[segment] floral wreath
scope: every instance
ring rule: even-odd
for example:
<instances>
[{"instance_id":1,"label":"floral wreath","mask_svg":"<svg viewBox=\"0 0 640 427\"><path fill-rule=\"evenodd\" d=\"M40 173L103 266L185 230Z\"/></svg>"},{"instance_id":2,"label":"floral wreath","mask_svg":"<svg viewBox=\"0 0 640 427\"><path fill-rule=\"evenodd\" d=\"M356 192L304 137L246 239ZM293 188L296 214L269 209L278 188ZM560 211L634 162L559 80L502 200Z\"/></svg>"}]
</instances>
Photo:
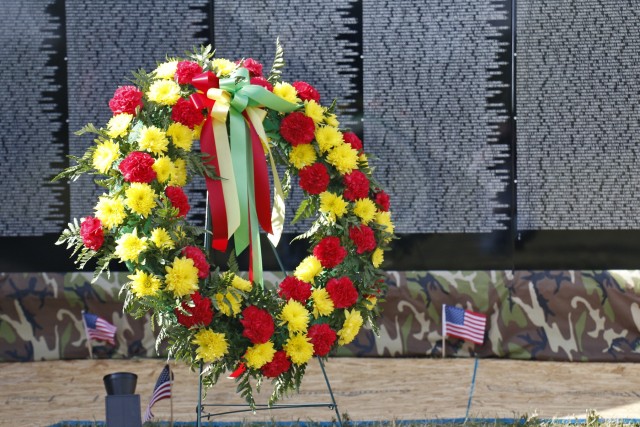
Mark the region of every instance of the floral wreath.
<instances>
[{"instance_id":1,"label":"floral wreath","mask_svg":"<svg viewBox=\"0 0 640 427\"><path fill-rule=\"evenodd\" d=\"M81 269L92 259L96 261L94 280L114 261L124 262L131 273L121 291L126 294L124 309L137 318L152 312L152 321L160 326L156 346L167 340L169 356L187 362L194 369L203 366L204 388L214 385L223 373L232 371L238 383L237 391L253 406L253 383L258 387L265 377L273 382L272 404L289 390L298 390L308 362L314 356L325 358L333 348L351 343L365 321L376 331L377 303L385 291L384 273L379 268L395 232L389 209L389 197L374 179L361 141L355 133L340 131L334 105L322 107L317 89L302 80L291 84L281 81L282 51L278 43L275 59L268 78L263 77L263 65L250 58L234 62L214 56L210 46L195 50L185 59L169 58L149 74L142 70L134 73L133 85L118 87L108 105L114 114L104 128L87 125L75 134L94 133L96 143L56 178L74 180L84 173L98 175L96 182L107 190L95 205L95 215L72 221L57 242L66 244ZM310 240L310 254L272 290L263 288L258 224L268 232L279 236L284 217L283 202L291 187L291 176L296 176L305 196L293 221L312 218L310 229L298 238ZM185 221L190 206L183 188L195 175L205 176L210 212L205 229ZM251 263L248 279L241 277L232 250L227 271L211 270L210 246L223 251L232 235L236 254L249 247ZM273 210L270 203L266 158L271 163L274 183ZM285 165L285 174L281 182L274 164ZM200 153L191 147L195 139L200 139Z\"/></svg>"}]
</instances>

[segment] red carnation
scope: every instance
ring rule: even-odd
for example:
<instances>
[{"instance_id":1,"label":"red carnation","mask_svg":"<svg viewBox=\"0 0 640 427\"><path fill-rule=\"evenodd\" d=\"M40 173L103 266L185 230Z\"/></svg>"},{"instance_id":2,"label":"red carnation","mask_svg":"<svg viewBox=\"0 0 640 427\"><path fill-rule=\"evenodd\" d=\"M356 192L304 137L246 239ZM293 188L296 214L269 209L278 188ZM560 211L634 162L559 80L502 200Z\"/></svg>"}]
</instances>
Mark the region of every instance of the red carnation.
<instances>
[{"instance_id":1,"label":"red carnation","mask_svg":"<svg viewBox=\"0 0 640 427\"><path fill-rule=\"evenodd\" d=\"M347 254L347 252L345 248L341 246L339 237L330 236L322 239L313 249L313 254L321 263L324 268L332 268L341 263Z\"/></svg>"},{"instance_id":2,"label":"red carnation","mask_svg":"<svg viewBox=\"0 0 640 427\"><path fill-rule=\"evenodd\" d=\"M314 139L315 125L312 119L301 112L293 112L285 117L281 122L280 128L280 132L283 138L293 146L310 143Z\"/></svg>"},{"instance_id":3,"label":"red carnation","mask_svg":"<svg viewBox=\"0 0 640 427\"><path fill-rule=\"evenodd\" d=\"M190 210L190 206L188 202L188 199L182 188L174 186L170 186L165 189L165 194L169 199L173 207L178 208L179 211L178 216L185 217Z\"/></svg>"},{"instance_id":4,"label":"red carnation","mask_svg":"<svg viewBox=\"0 0 640 427\"><path fill-rule=\"evenodd\" d=\"M357 253L361 254L365 252L374 250L376 247L376 242L374 236L373 230L365 225L355 226L349 228L349 238L353 241L357 248Z\"/></svg>"},{"instance_id":5,"label":"red carnation","mask_svg":"<svg viewBox=\"0 0 640 427\"><path fill-rule=\"evenodd\" d=\"M328 324L323 323L321 324L316 324L310 327L307 334L314 347L314 355L320 356L324 356L328 354L337 338L336 332L330 328Z\"/></svg>"},{"instance_id":6,"label":"red carnation","mask_svg":"<svg viewBox=\"0 0 640 427\"><path fill-rule=\"evenodd\" d=\"M149 154L144 152L134 151L129 154L119 165L119 169L123 175L125 181L132 182L149 183L156 178L156 173L152 167L155 161Z\"/></svg>"},{"instance_id":7,"label":"red carnation","mask_svg":"<svg viewBox=\"0 0 640 427\"><path fill-rule=\"evenodd\" d=\"M300 280L293 276L287 276L279 285L278 295L285 300L293 299L303 304L307 302L312 292L311 285L308 283Z\"/></svg>"},{"instance_id":8,"label":"red carnation","mask_svg":"<svg viewBox=\"0 0 640 427\"><path fill-rule=\"evenodd\" d=\"M261 76L257 76L259 77L252 77L249 82L253 85L259 85L272 92L273 90L273 86L268 80Z\"/></svg>"},{"instance_id":9,"label":"red carnation","mask_svg":"<svg viewBox=\"0 0 640 427\"><path fill-rule=\"evenodd\" d=\"M379 206L382 211L389 211L390 207L390 199L387 193L383 190L379 190L375 195L375 203Z\"/></svg>"},{"instance_id":10,"label":"red carnation","mask_svg":"<svg viewBox=\"0 0 640 427\"><path fill-rule=\"evenodd\" d=\"M246 68L249 72L250 73L250 77L258 77L263 75L263 65L259 62L251 58L247 58L242 61L242 67Z\"/></svg>"},{"instance_id":11,"label":"red carnation","mask_svg":"<svg viewBox=\"0 0 640 427\"><path fill-rule=\"evenodd\" d=\"M252 305L245 308L242 312L243 319L240 320L244 328L242 335L250 340L254 344L266 343L274 333L275 327L273 319L269 312Z\"/></svg>"},{"instance_id":12,"label":"red carnation","mask_svg":"<svg viewBox=\"0 0 640 427\"><path fill-rule=\"evenodd\" d=\"M183 255L193 260L194 264L198 269L198 277L202 279L208 277L210 270L210 266L207 260L205 255L202 250L195 246L186 246L182 251Z\"/></svg>"},{"instance_id":13,"label":"red carnation","mask_svg":"<svg viewBox=\"0 0 640 427\"><path fill-rule=\"evenodd\" d=\"M196 108L192 103L192 102L181 97L172 108L171 119L176 122L178 122L192 129L203 121L204 117L201 111Z\"/></svg>"},{"instance_id":14,"label":"red carnation","mask_svg":"<svg viewBox=\"0 0 640 427\"><path fill-rule=\"evenodd\" d=\"M332 278L327 282L326 289L330 297L334 304L335 308L347 308L356 303L358 297L358 293L352 281L347 277L343 277L341 278Z\"/></svg>"},{"instance_id":15,"label":"red carnation","mask_svg":"<svg viewBox=\"0 0 640 427\"><path fill-rule=\"evenodd\" d=\"M354 133L352 132L346 132L344 133L343 134L343 138L344 142L349 144L354 150L359 151L363 149L363 144L359 137Z\"/></svg>"},{"instance_id":16,"label":"red carnation","mask_svg":"<svg viewBox=\"0 0 640 427\"><path fill-rule=\"evenodd\" d=\"M322 163L317 162L312 165L302 168L299 172L299 186L305 191L310 194L319 194L327 190L330 181L330 177L326 168Z\"/></svg>"},{"instance_id":17,"label":"red carnation","mask_svg":"<svg viewBox=\"0 0 640 427\"><path fill-rule=\"evenodd\" d=\"M194 62L190 61L180 61L177 65L175 76L176 81L180 84L187 84L191 83L192 78L197 75L203 73L202 67L198 64Z\"/></svg>"},{"instance_id":18,"label":"red carnation","mask_svg":"<svg viewBox=\"0 0 640 427\"><path fill-rule=\"evenodd\" d=\"M346 199L353 201L360 199L367 198L369 193L369 180L365 174L357 169L343 176L343 182L346 187L343 194Z\"/></svg>"},{"instance_id":19,"label":"red carnation","mask_svg":"<svg viewBox=\"0 0 640 427\"><path fill-rule=\"evenodd\" d=\"M182 302L182 308L188 315L183 313L182 311L177 308L174 311L177 317L178 323L179 323L187 328L197 325L201 325L206 326L210 324L213 318L212 302L210 298L204 297L197 291L191 295L193 307L186 302Z\"/></svg>"},{"instance_id":20,"label":"red carnation","mask_svg":"<svg viewBox=\"0 0 640 427\"><path fill-rule=\"evenodd\" d=\"M102 245L104 241L104 233L101 222L98 218L88 217L83 220L81 224L80 233L84 246L95 251L97 251Z\"/></svg>"},{"instance_id":21,"label":"red carnation","mask_svg":"<svg viewBox=\"0 0 640 427\"><path fill-rule=\"evenodd\" d=\"M289 370L291 366L291 363L288 359L286 353L282 350L278 350L275 354L272 361L262 366L261 370L264 376L270 378L274 378Z\"/></svg>"},{"instance_id":22,"label":"red carnation","mask_svg":"<svg viewBox=\"0 0 640 427\"><path fill-rule=\"evenodd\" d=\"M307 100L313 100L317 103L320 103L320 96L317 90L311 85L305 82L301 81L292 82L292 86L295 88L299 98L304 101Z\"/></svg>"},{"instance_id":23,"label":"red carnation","mask_svg":"<svg viewBox=\"0 0 640 427\"><path fill-rule=\"evenodd\" d=\"M134 115L137 107L143 108L143 104L142 100L143 94L136 86L121 86L116 89L112 98L109 102L109 106L114 115L123 113L132 114Z\"/></svg>"}]
</instances>

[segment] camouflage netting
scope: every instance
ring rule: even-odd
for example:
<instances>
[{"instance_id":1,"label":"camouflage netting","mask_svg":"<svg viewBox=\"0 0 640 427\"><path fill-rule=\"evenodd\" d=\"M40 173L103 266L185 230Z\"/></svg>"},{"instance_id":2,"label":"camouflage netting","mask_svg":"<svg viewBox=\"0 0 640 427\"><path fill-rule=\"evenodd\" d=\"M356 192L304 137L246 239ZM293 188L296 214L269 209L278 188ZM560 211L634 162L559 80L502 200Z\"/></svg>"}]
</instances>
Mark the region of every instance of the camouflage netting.
<instances>
[{"instance_id":1,"label":"camouflage netting","mask_svg":"<svg viewBox=\"0 0 640 427\"><path fill-rule=\"evenodd\" d=\"M364 328L354 342L340 350L338 355L399 357L440 356L442 351L441 322L441 304L457 305L488 314L486 344L479 346L453 338L446 339L447 356L506 357L520 359L587 361L640 361L640 352L636 349L640 341L640 270L602 271L441 271L387 272L389 288L380 325L380 336L376 337L370 330ZM80 313L83 309L102 317L118 327L116 346L94 342L93 352L99 357L156 357L154 336L149 318L137 320L122 312L122 303L118 298L118 292L128 273L118 273L91 286L89 273L0 273L0 361L24 361L87 358L88 352ZM282 276L267 273L265 280L272 283Z\"/></svg>"}]
</instances>

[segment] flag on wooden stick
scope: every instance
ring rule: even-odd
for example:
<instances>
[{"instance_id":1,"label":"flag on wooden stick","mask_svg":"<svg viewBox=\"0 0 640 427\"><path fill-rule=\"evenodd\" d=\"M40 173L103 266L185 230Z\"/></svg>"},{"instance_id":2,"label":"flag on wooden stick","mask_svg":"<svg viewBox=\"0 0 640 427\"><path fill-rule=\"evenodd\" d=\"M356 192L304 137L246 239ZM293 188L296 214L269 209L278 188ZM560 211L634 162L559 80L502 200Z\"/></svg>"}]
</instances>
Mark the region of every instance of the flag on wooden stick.
<instances>
[{"instance_id":1,"label":"flag on wooden stick","mask_svg":"<svg viewBox=\"0 0 640 427\"><path fill-rule=\"evenodd\" d=\"M453 306L443 305L443 339L447 335L469 340L477 344L483 344L486 325L486 315L474 312Z\"/></svg>"},{"instance_id":2,"label":"flag on wooden stick","mask_svg":"<svg viewBox=\"0 0 640 427\"><path fill-rule=\"evenodd\" d=\"M173 374L170 369L168 363L163 369L160 374L154 388L152 396L148 405L146 409L145 414L144 422L150 421L154 416L151 410L152 406L157 402L164 399L171 398L171 391L173 380Z\"/></svg>"}]
</instances>

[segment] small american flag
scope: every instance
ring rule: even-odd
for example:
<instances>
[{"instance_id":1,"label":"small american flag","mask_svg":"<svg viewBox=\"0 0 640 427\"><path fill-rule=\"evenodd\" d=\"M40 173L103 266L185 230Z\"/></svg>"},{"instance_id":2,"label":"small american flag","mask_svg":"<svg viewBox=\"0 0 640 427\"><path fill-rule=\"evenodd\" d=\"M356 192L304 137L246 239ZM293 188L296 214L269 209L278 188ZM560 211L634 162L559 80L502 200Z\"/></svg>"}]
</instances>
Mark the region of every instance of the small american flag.
<instances>
[{"instance_id":1,"label":"small american flag","mask_svg":"<svg viewBox=\"0 0 640 427\"><path fill-rule=\"evenodd\" d=\"M83 318L87 335L89 339L106 341L115 346L115 339L114 339L117 328L110 323L94 314L88 313L83 313Z\"/></svg>"},{"instance_id":2,"label":"small american flag","mask_svg":"<svg viewBox=\"0 0 640 427\"><path fill-rule=\"evenodd\" d=\"M486 324L486 315L470 311L458 307L443 305L443 315L444 319L443 326L443 336L448 335L469 340L477 344L483 344Z\"/></svg>"},{"instance_id":3,"label":"small american flag","mask_svg":"<svg viewBox=\"0 0 640 427\"><path fill-rule=\"evenodd\" d=\"M168 363L162 370L154 388L152 396L148 405L146 409L145 414L144 422L150 421L154 416L151 410L152 406L157 402L161 400L166 399L171 397L171 389L173 381L173 374L170 369Z\"/></svg>"}]
</instances>

